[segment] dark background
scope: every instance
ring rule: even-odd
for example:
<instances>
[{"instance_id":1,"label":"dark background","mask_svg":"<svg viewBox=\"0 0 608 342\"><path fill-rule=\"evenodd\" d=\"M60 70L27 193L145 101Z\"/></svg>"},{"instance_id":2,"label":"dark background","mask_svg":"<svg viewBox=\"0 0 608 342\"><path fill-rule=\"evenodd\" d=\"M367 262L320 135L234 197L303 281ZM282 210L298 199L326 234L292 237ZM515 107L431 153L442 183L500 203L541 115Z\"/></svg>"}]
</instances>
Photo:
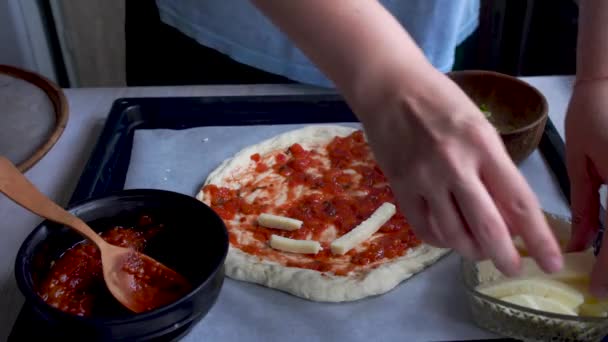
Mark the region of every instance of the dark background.
<instances>
[{"instance_id":1,"label":"dark background","mask_svg":"<svg viewBox=\"0 0 608 342\"><path fill-rule=\"evenodd\" d=\"M555 75L574 74L578 8L574 0L481 0L480 23L477 33L470 39L462 50L462 59L455 69L481 69L492 70L518 76ZM126 47L127 85L132 86L204 84L267 83L286 83L290 81L282 77L266 73L235 62L221 54L201 46L191 39L160 21L154 0L126 0ZM65 68L58 67L58 73L61 86L68 86Z\"/></svg>"},{"instance_id":2,"label":"dark background","mask_svg":"<svg viewBox=\"0 0 608 342\"><path fill-rule=\"evenodd\" d=\"M576 39L578 22L578 7L573 0L482 0L482 7L480 15L479 40L475 53L471 56L467 66L493 70L519 76L575 74Z\"/></svg>"}]
</instances>

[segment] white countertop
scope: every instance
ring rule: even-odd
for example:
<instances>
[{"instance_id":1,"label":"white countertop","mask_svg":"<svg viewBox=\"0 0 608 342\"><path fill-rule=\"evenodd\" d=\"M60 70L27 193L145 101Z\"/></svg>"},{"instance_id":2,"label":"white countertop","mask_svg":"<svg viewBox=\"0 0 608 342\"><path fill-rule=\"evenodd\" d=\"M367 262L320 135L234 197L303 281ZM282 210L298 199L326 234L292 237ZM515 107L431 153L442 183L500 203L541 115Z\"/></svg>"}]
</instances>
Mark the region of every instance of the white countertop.
<instances>
[{"instance_id":1,"label":"white countertop","mask_svg":"<svg viewBox=\"0 0 608 342\"><path fill-rule=\"evenodd\" d=\"M242 86L197 86L173 87L104 88L65 89L70 109L70 116L67 127L61 138L49 153L36 165L26 173L27 177L48 196L62 204L66 204L72 193L92 149L99 136L106 117L114 100L121 97L209 96L269 95L290 94L311 94L326 93L326 90L297 85L244 85ZM42 220L22 209L5 198L0 196L0 216L2 239L0 239L0 309L0 341L5 341L24 301L16 286L13 273L15 256L20 245L27 235ZM520 168L539 197L545 210L560 214L568 214L567 205L539 153L535 152ZM539 89L545 96L549 104L549 115L563 138L563 125L566 107L572 90L573 78L569 76L522 78Z\"/></svg>"}]
</instances>

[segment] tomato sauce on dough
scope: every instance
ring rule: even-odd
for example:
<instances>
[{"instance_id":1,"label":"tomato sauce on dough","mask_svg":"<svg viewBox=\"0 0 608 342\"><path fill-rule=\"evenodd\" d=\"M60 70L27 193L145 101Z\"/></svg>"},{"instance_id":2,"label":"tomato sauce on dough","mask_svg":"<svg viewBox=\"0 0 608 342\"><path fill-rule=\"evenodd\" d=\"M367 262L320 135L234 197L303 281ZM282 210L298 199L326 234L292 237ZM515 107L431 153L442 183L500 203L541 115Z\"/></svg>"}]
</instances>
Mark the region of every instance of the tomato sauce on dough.
<instances>
[{"instance_id":1,"label":"tomato sauce on dough","mask_svg":"<svg viewBox=\"0 0 608 342\"><path fill-rule=\"evenodd\" d=\"M394 196L383 173L375 161L362 131L357 131L346 137L336 137L327 145L307 150L299 144L294 144L284 151L276 151L266 155L254 154L250 157L252 166L226 181L234 186L224 186L208 185L203 188L204 197L210 205L226 222L230 235L231 245L247 253L278 262L286 266L304 268L341 275L346 275L356 268L373 267L404 255L409 249L421 244L404 217L399 211L370 239L342 256L331 255L329 245L334 239L347 233L367 218L384 202L396 203ZM294 254L274 250L267 245L272 233L294 239L310 239L319 241L324 249L316 255ZM256 217L262 213L271 213L304 221L300 230L284 231L262 227L257 224Z\"/></svg>"}]
</instances>

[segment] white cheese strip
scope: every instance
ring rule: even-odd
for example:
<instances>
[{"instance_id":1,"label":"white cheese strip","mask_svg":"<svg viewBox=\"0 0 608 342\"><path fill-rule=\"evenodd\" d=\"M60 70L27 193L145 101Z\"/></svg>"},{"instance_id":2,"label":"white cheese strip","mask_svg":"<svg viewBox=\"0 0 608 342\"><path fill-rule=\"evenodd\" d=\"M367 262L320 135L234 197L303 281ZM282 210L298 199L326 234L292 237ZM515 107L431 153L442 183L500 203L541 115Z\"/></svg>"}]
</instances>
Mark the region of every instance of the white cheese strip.
<instances>
[{"instance_id":1,"label":"white cheese strip","mask_svg":"<svg viewBox=\"0 0 608 342\"><path fill-rule=\"evenodd\" d=\"M270 242L270 246L275 249L288 252L306 254L316 254L322 249L320 244L318 241L308 240L298 240L287 238L281 236L275 235L271 235Z\"/></svg>"},{"instance_id":2,"label":"white cheese strip","mask_svg":"<svg viewBox=\"0 0 608 342\"><path fill-rule=\"evenodd\" d=\"M263 214L259 215L257 221L259 225L270 228L292 231L301 228L303 223L302 221L286 217L263 213Z\"/></svg>"},{"instance_id":3,"label":"white cheese strip","mask_svg":"<svg viewBox=\"0 0 608 342\"><path fill-rule=\"evenodd\" d=\"M380 227L390 220L390 219L396 212L396 207L391 203L385 202L367 219L349 232L332 242L330 247L333 254L343 255L353 248L367 239L380 229Z\"/></svg>"}]
</instances>

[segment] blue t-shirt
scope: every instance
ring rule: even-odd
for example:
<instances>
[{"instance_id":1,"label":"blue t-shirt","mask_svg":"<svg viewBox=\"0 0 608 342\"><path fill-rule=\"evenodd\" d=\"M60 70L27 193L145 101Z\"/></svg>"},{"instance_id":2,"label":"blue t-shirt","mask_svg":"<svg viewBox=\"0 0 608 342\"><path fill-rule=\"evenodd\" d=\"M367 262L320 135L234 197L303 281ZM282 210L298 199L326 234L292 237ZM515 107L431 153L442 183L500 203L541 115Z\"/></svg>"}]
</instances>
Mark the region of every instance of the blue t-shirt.
<instances>
[{"instance_id":1,"label":"blue t-shirt","mask_svg":"<svg viewBox=\"0 0 608 342\"><path fill-rule=\"evenodd\" d=\"M162 21L174 27L203 45L219 51L239 62L271 73L278 74L299 82L332 88L332 84L289 39L247 0L156 0ZM381 2L398 20L407 30L422 49L429 60L438 69L445 72L451 70L454 60L455 48L475 30L478 24L479 8L479 0L382 0Z\"/></svg>"}]
</instances>

